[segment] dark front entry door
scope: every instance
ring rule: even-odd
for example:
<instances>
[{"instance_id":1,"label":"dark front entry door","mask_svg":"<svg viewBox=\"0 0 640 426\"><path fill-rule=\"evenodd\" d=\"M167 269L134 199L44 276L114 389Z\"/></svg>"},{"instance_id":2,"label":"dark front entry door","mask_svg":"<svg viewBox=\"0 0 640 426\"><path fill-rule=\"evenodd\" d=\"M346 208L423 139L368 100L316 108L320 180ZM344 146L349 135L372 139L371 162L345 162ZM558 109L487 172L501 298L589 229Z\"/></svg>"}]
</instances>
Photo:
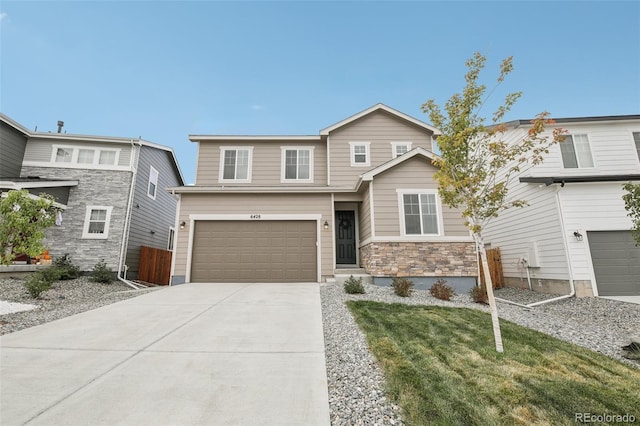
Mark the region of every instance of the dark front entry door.
<instances>
[{"instance_id":1,"label":"dark front entry door","mask_svg":"<svg viewBox=\"0 0 640 426\"><path fill-rule=\"evenodd\" d=\"M336 264L356 264L355 229L355 215L354 211L336 211L335 225L336 239Z\"/></svg>"}]
</instances>

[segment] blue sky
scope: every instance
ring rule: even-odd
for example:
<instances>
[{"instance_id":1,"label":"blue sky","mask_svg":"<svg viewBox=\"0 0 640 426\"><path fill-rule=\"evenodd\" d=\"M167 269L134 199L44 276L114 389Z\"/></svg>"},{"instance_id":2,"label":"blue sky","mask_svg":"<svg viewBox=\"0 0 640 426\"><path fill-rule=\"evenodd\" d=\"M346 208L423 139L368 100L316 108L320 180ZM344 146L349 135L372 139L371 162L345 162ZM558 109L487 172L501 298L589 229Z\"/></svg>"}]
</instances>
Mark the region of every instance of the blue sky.
<instances>
[{"instance_id":1,"label":"blue sky","mask_svg":"<svg viewBox=\"0 0 640 426\"><path fill-rule=\"evenodd\" d=\"M380 102L427 122L419 106L432 97L441 105L464 85L465 61L477 50L489 57L482 81L492 86L500 60L513 54L515 69L488 106L495 106L507 92L523 90L524 95L506 119L527 119L544 110L556 117L640 114L640 3L604 1L512 2L359 1L341 2L316 1L261 2L173 1L1 1L0 11L0 110L30 129L55 132L57 120L64 120L67 133L139 137L174 148L187 183L193 183L197 147L187 139L190 134L318 134L319 130Z\"/></svg>"}]
</instances>

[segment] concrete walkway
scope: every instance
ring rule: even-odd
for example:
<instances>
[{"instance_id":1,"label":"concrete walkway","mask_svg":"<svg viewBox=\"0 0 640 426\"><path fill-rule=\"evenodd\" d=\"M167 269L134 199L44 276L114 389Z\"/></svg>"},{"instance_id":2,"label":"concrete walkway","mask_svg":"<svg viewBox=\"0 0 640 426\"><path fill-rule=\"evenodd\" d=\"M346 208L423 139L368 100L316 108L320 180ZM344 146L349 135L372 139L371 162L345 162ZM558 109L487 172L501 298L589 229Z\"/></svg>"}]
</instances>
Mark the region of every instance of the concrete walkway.
<instances>
[{"instance_id":1,"label":"concrete walkway","mask_svg":"<svg viewBox=\"0 0 640 426\"><path fill-rule=\"evenodd\" d=\"M0 422L3 426L27 424L40 425L220 425L228 424L303 425L329 425L329 414L320 295L318 283L289 283L285 284L186 284L161 290L50 323L2 336L0 371Z\"/></svg>"}]
</instances>

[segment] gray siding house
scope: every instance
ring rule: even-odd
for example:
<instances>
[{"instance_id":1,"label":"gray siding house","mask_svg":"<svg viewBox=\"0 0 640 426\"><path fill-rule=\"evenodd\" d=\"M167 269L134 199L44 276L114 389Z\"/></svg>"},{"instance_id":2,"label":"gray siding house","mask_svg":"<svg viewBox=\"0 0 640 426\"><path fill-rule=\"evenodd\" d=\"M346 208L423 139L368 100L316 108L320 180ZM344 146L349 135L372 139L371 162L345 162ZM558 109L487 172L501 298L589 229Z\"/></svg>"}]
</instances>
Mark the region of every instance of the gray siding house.
<instances>
[{"instance_id":1,"label":"gray siding house","mask_svg":"<svg viewBox=\"0 0 640 426\"><path fill-rule=\"evenodd\" d=\"M45 192L54 196L61 213L58 221L47 233L45 241L53 258L68 253L73 261L84 271L90 271L102 258L122 279L137 280L141 245L172 251L174 237L177 199L163 189L185 184L173 149L137 138L111 137L30 131L5 115L0 113L2 154L0 177L0 191L5 192L12 189L27 189L35 195Z\"/></svg>"},{"instance_id":2,"label":"gray siding house","mask_svg":"<svg viewBox=\"0 0 640 426\"><path fill-rule=\"evenodd\" d=\"M258 282L281 281L319 282L351 275L369 275L375 282L386 284L393 276L410 277L418 284L426 286L443 277L460 290L471 288L476 283L477 265L475 246L459 211L448 208L441 203L433 175L435 171L433 145L438 129L383 104L378 104L320 131L318 135L267 136L215 135L191 135L190 140L198 144L196 185L170 188L170 192L180 197L176 243L172 268L172 283L195 282Z\"/></svg>"}]
</instances>

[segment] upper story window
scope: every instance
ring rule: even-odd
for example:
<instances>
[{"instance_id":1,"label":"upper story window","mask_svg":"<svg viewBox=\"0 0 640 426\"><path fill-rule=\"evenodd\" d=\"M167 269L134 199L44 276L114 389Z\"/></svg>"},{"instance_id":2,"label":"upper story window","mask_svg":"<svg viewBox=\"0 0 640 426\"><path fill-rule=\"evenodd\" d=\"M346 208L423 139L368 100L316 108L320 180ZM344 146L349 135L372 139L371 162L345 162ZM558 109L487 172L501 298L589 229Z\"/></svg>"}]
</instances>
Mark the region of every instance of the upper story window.
<instances>
[{"instance_id":1,"label":"upper story window","mask_svg":"<svg viewBox=\"0 0 640 426\"><path fill-rule=\"evenodd\" d=\"M574 134L572 135L566 135L564 140L559 144L561 151L564 168L589 168L594 167L594 163L588 138L586 134Z\"/></svg>"},{"instance_id":2,"label":"upper story window","mask_svg":"<svg viewBox=\"0 0 640 426\"><path fill-rule=\"evenodd\" d=\"M82 238L87 239L104 239L108 238L110 219L112 210L112 206L86 206L86 212Z\"/></svg>"},{"instance_id":3,"label":"upper story window","mask_svg":"<svg viewBox=\"0 0 640 426\"><path fill-rule=\"evenodd\" d=\"M635 144L636 149L639 160L640 160L640 132L633 132L633 137Z\"/></svg>"},{"instance_id":4,"label":"upper story window","mask_svg":"<svg viewBox=\"0 0 640 426\"><path fill-rule=\"evenodd\" d=\"M251 173L252 153L253 147L244 147L240 148L232 147L221 147L221 154L220 173L219 180L224 181L251 182Z\"/></svg>"},{"instance_id":5,"label":"upper story window","mask_svg":"<svg viewBox=\"0 0 640 426\"><path fill-rule=\"evenodd\" d=\"M392 148L392 157L395 158L406 153L407 152L411 150L411 147L412 143L410 142L391 142Z\"/></svg>"},{"instance_id":6,"label":"upper story window","mask_svg":"<svg viewBox=\"0 0 640 426\"><path fill-rule=\"evenodd\" d=\"M281 147L282 153L282 173L281 180L284 182L290 181L307 182L313 182L313 147Z\"/></svg>"},{"instance_id":7,"label":"upper story window","mask_svg":"<svg viewBox=\"0 0 640 426\"><path fill-rule=\"evenodd\" d=\"M170 226L169 231L167 246L167 250L170 251L174 251L175 239L175 228L171 227Z\"/></svg>"},{"instance_id":8,"label":"upper story window","mask_svg":"<svg viewBox=\"0 0 640 426\"><path fill-rule=\"evenodd\" d=\"M370 142L350 142L351 166L370 166L370 154L369 152Z\"/></svg>"},{"instance_id":9,"label":"upper story window","mask_svg":"<svg viewBox=\"0 0 640 426\"><path fill-rule=\"evenodd\" d=\"M419 190L398 190L399 198L399 204L403 235L439 235L440 214L437 201L437 194L435 191Z\"/></svg>"},{"instance_id":10,"label":"upper story window","mask_svg":"<svg viewBox=\"0 0 640 426\"><path fill-rule=\"evenodd\" d=\"M147 193L150 198L156 199L157 188L159 175L158 171L152 166L150 166L150 170L148 186L148 191Z\"/></svg>"},{"instance_id":11,"label":"upper story window","mask_svg":"<svg viewBox=\"0 0 640 426\"><path fill-rule=\"evenodd\" d=\"M93 166L113 166L117 164L120 150L115 149L93 148L85 148L66 146L55 146L54 144L52 162L57 163Z\"/></svg>"}]
</instances>

